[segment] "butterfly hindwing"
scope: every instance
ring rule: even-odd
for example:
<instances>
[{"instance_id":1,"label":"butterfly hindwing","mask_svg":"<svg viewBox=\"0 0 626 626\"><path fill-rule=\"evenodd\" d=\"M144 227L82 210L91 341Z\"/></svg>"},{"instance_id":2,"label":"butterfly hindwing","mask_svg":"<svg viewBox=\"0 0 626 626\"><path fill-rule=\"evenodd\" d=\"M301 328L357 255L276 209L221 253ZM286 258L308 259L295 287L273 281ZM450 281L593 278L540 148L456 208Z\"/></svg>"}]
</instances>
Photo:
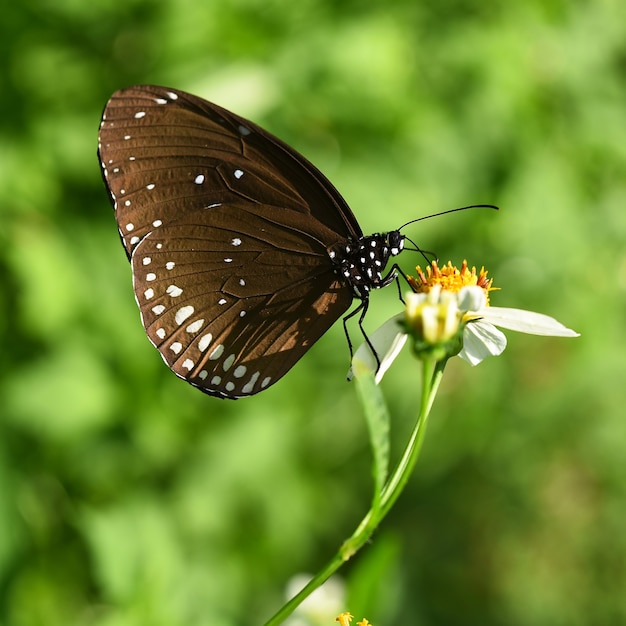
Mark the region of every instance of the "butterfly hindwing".
<instances>
[{"instance_id":1,"label":"butterfly hindwing","mask_svg":"<svg viewBox=\"0 0 626 626\"><path fill-rule=\"evenodd\" d=\"M272 211L263 211L252 205L234 204L213 207L210 225L202 222L203 211L192 212L172 225L156 228L136 246L131 259L136 296L148 336L173 371L207 393L226 397L240 397L258 392L283 376L350 305L352 296L323 262L327 250L318 238L327 228L308 219L307 224L317 226L307 236L301 223L298 241L285 240L285 233L293 235L283 209L280 224L270 220ZM298 221L299 214L290 211L290 219Z\"/></svg>"}]
</instances>

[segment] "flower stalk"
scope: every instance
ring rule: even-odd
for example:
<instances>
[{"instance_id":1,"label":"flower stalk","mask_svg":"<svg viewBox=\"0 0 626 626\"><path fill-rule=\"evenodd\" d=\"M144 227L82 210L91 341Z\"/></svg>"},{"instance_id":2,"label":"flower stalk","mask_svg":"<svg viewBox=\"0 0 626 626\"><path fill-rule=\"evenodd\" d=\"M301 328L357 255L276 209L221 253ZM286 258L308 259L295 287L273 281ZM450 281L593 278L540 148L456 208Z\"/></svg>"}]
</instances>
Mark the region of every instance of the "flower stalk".
<instances>
[{"instance_id":1,"label":"flower stalk","mask_svg":"<svg viewBox=\"0 0 626 626\"><path fill-rule=\"evenodd\" d=\"M523 310L489 306L489 292L494 290L485 270L470 269L465 261L459 270L450 263L440 268L434 260L424 273L417 267L418 279L408 278L413 291L407 295L405 312L390 319L371 335L368 341L359 348L353 358L349 377L356 378L357 388L366 416L373 453L374 490L371 507L353 533L324 567L264 625L277 626L297 608L299 604L318 588L366 543L404 490L422 450L428 418L448 360L456 354L474 366L488 356L501 354L506 346L506 337L495 326L532 334L570 337L579 335L548 316ZM388 476L389 454L389 415L378 384L408 339L421 366L422 392L418 413L410 438L393 472ZM352 618L351 613L342 613L336 621L349 624ZM376 350L377 357L372 353L370 345Z\"/></svg>"},{"instance_id":2,"label":"flower stalk","mask_svg":"<svg viewBox=\"0 0 626 626\"><path fill-rule=\"evenodd\" d=\"M414 427L406 447L394 471L379 493L379 506L373 505L352 534L342 545L333 557L309 582L301 591L292 598L267 622L265 626L277 626L293 612L301 602L320 586L367 543L376 528L388 513L406 485L421 451L428 419L446 362L423 361L422 378L423 383L421 403ZM383 398L379 388L375 383L373 373L364 368L355 373L358 384L373 388Z\"/></svg>"}]
</instances>

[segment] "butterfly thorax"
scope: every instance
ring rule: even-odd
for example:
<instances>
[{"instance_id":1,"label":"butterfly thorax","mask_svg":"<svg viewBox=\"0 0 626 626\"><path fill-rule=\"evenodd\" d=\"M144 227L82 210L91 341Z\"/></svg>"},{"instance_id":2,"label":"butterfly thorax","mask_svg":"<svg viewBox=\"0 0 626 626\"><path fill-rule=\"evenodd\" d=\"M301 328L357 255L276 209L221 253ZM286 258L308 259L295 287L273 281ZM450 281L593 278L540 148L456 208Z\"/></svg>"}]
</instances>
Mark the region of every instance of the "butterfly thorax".
<instances>
[{"instance_id":1,"label":"butterfly thorax","mask_svg":"<svg viewBox=\"0 0 626 626\"><path fill-rule=\"evenodd\" d=\"M394 270L386 274L384 272L390 257L398 255L403 249L405 237L398 231L391 231L387 233L378 233L355 240L350 240L346 243L339 243L329 248L328 253L335 268L335 273L351 286L356 297L362 299L366 298L369 291L383 287L391 283L397 275Z\"/></svg>"}]
</instances>

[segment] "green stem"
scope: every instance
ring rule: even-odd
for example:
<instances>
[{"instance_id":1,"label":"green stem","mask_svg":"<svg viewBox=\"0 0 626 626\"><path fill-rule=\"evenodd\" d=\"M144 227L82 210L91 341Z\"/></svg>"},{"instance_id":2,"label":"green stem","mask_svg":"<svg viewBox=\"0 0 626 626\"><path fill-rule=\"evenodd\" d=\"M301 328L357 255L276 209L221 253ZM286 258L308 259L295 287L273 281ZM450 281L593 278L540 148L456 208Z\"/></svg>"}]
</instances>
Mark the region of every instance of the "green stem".
<instances>
[{"instance_id":1,"label":"green stem","mask_svg":"<svg viewBox=\"0 0 626 626\"><path fill-rule=\"evenodd\" d=\"M423 388L420 411L415 426L403 455L395 471L383 489L381 500L381 513L379 521L387 514L403 490L410 477L421 450L425 435L428 417L442 377L446 362L423 361Z\"/></svg>"},{"instance_id":2,"label":"green stem","mask_svg":"<svg viewBox=\"0 0 626 626\"><path fill-rule=\"evenodd\" d=\"M426 424L445 366L445 362L424 361L423 366L423 384L420 411L414 428L406 448L395 470L382 490L380 507L376 515L370 509L352 535L343 544L337 553L309 582L300 592L292 597L264 626L277 626L295 610L300 603L319 587L362 547L369 539L379 524L389 511L406 485L422 448L426 428Z\"/></svg>"},{"instance_id":3,"label":"green stem","mask_svg":"<svg viewBox=\"0 0 626 626\"><path fill-rule=\"evenodd\" d=\"M271 618L266 622L265 626L277 626L283 622L297 607L303 601L314 591L319 587L335 572L339 569L346 559L342 557L341 550L307 583L307 584L301 591L294 596Z\"/></svg>"}]
</instances>

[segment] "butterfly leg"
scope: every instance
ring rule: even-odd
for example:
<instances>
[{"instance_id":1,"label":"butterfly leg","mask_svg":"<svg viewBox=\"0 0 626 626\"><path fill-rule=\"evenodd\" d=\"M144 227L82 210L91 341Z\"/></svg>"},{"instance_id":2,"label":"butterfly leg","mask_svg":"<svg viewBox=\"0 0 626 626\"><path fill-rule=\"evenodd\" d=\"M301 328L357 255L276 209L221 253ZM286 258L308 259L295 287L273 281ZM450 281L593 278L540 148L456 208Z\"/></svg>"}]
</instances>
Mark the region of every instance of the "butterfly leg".
<instances>
[{"instance_id":1,"label":"butterfly leg","mask_svg":"<svg viewBox=\"0 0 626 626\"><path fill-rule=\"evenodd\" d=\"M401 304L406 304L402 294L402 290L399 277L400 276L396 275L395 282L398 290L398 294L399 300L403 303ZM407 277L403 275L405 278Z\"/></svg>"},{"instance_id":2,"label":"butterfly leg","mask_svg":"<svg viewBox=\"0 0 626 626\"><path fill-rule=\"evenodd\" d=\"M405 300L402 294L402 287L400 281L400 277L402 277L412 290L411 284L405 272L401 269L399 265L395 264L391 267L391 271L388 275L390 278L393 274L393 280L395 281L398 291L398 296L400 301L404 304L406 304Z\"/></svg>"},{"instance_id":3,"label":"butterfly leg","mask_svg":"<svg viewBox=\"0 0 626 626\"><path fill-rule=\"evenodd\" d=\"M363 326L363 322L369 306L369 297L364 297L356 308L343 318L344 331L346 336L350 351L351 359L354 356L352 344L347 326L347 321L359 313L358 326L366 342L375 358L377 366L376 371L380 368L380 359Z\"/></svg>"},{"instance_id":4,"label":"butterfly leg","mask_svg":"<svg viewBox=\"0 0 626 626\"><path fill-rule=\"evenodd\" d=\"M348 329L347 324L348 320L352 318L364 308L363 300L359 305L359 306L342 318L344 331L347 341L350 353L351 360L354 355L353 348Z\"/></svg>"},{"instance_id":5,"label":"butterfly leg","mask_svg":"<svg viewBox=\"0 0 626 626\"><path fill-rule=\"evenodd\" d=\"M405 305L405 301L402 295L402 288L401 288L399 276L401 276L408 282L407 276L400 267L396 264L394 264L388 274L382 279L380 283L377 287L383 287L395 282L398 290L398 296L401 302Z\"/></svg>"}]
</instances>

